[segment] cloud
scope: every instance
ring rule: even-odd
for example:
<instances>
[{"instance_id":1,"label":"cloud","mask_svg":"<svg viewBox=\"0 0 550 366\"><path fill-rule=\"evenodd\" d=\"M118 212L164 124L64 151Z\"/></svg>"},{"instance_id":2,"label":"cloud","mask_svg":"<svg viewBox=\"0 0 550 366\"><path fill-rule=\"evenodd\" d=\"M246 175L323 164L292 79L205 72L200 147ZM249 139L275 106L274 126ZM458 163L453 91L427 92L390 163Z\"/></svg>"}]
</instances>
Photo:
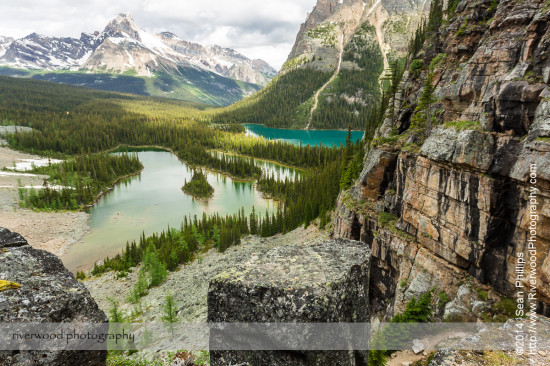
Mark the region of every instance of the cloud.
<instances>
[{"instance_id":1,"label":"cloud","mask_svg":"<svg viewBox=\"0 0 550 366\"><path fill-rule=\"evenodd\" d=\"M52 36L66 36L79 37L80 33L101 30L120 12L131 12L138 25L147 30L155 32L166 31L173 32L183 39L204 44L217 44L224 47L234 48L248 57L264 59L277 68L281 66L290 51L300 24L305 20L306 13L311 11L317 0L283 0L264 2L253 0L158 0L154 1L138 0L94 0L90 1L74 0L19 0L15 2L0 2L0 34L19 38L34 32Z\"/></svg>"}]
</instances>

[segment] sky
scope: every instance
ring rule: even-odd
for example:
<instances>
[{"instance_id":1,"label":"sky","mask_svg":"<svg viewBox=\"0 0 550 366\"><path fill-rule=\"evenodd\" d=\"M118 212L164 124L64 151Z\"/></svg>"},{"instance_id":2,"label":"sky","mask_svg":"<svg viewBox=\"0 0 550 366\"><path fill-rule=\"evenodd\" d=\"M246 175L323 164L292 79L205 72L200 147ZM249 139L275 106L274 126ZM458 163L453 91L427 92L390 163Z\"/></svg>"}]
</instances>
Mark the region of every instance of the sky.
<instances>
[{"instance_id":1,"label":"sky","mask_svg":"<svg viewBox=\"0 0 550 366\"><path fill-rule=\"evenodd\" d=\"M253 0L79 0L17 0L15 1L0 1L0 35L21 38L33 32L49 36L80 37L81 32L102 31L108 23L120 13L130 12L139 27L152 32L170 31L183 39L205 45L214 44L235 49L250 59L261 58L277 69L281 67L290 52L301 23L305 22L306 14L314 8L316 0L273 0L269 1Z\"/></svg>"}]
</instances>

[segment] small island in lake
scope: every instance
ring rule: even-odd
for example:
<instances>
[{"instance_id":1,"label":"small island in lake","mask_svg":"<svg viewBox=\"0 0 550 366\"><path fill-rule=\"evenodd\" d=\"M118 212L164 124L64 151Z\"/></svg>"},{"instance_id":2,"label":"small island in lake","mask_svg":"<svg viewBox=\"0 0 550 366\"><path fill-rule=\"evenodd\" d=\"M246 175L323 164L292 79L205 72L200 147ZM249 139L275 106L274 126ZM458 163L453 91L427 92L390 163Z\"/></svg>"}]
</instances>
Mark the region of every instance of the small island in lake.
<instances>
[{"instance_id":1,"label":"small island in lake","mask_svg":"<svg viewBox=\"0 0 550 366\"><path fill-rule=\"evenodd\" d=\"M213 197L214 189L208 182L204 173L200 170L195 170L191 179L188 183L187 180L185 184L182 188L183 192L190 195L195 198L202 201L207 201Z\"/></svg>"}]
</instances>

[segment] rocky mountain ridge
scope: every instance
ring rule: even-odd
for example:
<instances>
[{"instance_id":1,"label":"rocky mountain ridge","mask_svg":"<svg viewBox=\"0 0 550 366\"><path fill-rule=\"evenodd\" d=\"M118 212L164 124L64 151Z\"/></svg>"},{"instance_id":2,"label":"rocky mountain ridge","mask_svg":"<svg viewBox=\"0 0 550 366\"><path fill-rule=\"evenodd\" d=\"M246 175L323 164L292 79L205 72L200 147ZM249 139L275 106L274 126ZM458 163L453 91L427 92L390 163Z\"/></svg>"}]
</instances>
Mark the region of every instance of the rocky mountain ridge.
<instances>
[{"instance_id":1,"label":"rocky mountain ridge","mask_svg":"<svg viewBox=\"0 0 550 366\"><path fill-rule=\"evenodd\" d=\"M429 2L425 1L366 0L319 0L313 10L308 14L297 35L295 43L288 57L287 68L298 66L308 66L320 69L334 69L338 61L338 42L340 35L344 37L344 46L350 43L361 27L366 24L373 27L374 32L369 34L368 41L376 43L382 53L384 60L384 65L388 67L388 60L404 56L407 50L410 35L414 33L416 29L429 10ZM342 68L354 69L359 65L349 60L343 63Z\"/></svg>"},{"instance_id":2,"label":"rocky mountain ridge","mask_svg":"<svg viewBox=\"0 0 550 366\"><path fill-rule=\"evenodd\" d=\"M185 41L168 32L152 34L141 29L129 13L119 15L107 25L103 32L82 33L80 39L70 38L47 37L34 33L17 40L5 38L0 39L0 65L26 69L63 70L120 73L128 73L140 76L151 76L158 72L178 73L180 68L192 68L217 74L221 76L257 85L265 85L277 72L263 60L251 60L231 49L217 46L205 46Z\"/></svg>"},{"instance_id":3,"label":"rocky mountain ridge","mask_svg":"<svg viewBox=\"0 0 550 366\"><path fill-rule=\"evenodd\" d=\"M0 36L0 57L4 55L6 51L6 50L9 46L14 40L14 39L10 37Z\"/></svg>"}]
</instances>

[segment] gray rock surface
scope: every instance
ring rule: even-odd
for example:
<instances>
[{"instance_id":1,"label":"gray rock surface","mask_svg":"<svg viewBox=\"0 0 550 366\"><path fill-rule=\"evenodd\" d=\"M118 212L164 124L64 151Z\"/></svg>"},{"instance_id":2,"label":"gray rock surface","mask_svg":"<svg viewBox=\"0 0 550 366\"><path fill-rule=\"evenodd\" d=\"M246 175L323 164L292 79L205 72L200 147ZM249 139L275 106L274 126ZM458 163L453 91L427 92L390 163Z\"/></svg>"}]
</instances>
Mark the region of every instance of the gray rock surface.
<instances>
[{"instance_id":1,"label":"gray rock surface","mask_svg":"<svg viewBox=\"0 0 550 366\"><path fill-rule=\"evenodd\" d=\"M219 275L211 280L208 296L208 321L213 322L259 322L263 323L294 322L362 322L368 320L368 288L370 257L370 250L360 242L341 239L332 239L318 244L278 247L251 259ZM325 364L352 365L364 356L346 352L274 352L211 351L211 365L318 365Z\"/></svg>"},{"instance_id":2,"label":"gray rock surface","mask_svg":"<svg viewBox=\"0 0 550 366\"><path fill-rule=\"evenodd\" d=\"M104 312L100 310L87 289L79 282L75 280L73 276L56 256L46 251L33 249L22 236L0 227L0 280L8 281L17 283L20 287L0 290L0 322L13 323L62 323L98 323L107 322L107 318ZM69 365L100 365L105 364L107 352L103 351L27 351L18 352L0 351L0 365L54 365L58 366Z\"/></svg>"}]
</instances>

